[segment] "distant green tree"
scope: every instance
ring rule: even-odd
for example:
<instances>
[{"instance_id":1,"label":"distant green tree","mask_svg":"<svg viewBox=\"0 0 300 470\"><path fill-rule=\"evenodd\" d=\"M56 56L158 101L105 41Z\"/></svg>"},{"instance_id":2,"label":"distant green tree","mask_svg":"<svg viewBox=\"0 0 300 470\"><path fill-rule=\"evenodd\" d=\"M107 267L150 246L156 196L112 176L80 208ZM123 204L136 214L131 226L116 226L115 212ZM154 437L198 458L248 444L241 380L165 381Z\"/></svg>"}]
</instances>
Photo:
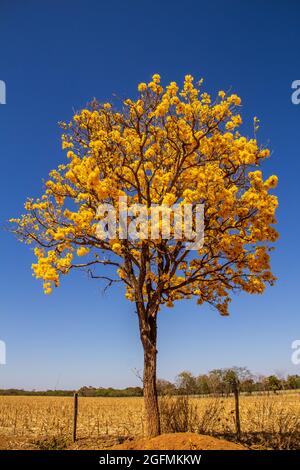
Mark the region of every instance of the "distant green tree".
<instances>
[{"instance_id":1,"label":"distant green tree","mask_svg":"<svg viewBox=\"0 0 300 470\"><path fill-rule=\"evenodd\" d=\"M253 378L250 378L243 380L240 386L241 391L245 392L249 394L251 394L255 391L256 385Z\"/></svg>"},{"instance_id":2,"label":"distant green tree","mask_svg":"<svg viewBox=\"0 0 300 470\"><path fill-rule=\"evenodd\" d=\"M172 395L176 393L176 389L175 384L174 384L171 382L164 379L158 379L157 382L157 389L158 395Z\"/></svg>"},{"instance_id":3,"label":"distant green tree","mask_svg":"<svg viewBox=\"0 0 300 470\"><path fill-rule=\"evenodd\" d=\"M288 375L286 380L287 388L290 389L299 389L300 387L300 376L298 375Z\"/></svg>"},{"instance_id":4,"label":"distant green tree","mask_svg":"<svg viewBox=\"0 0 300 470\"><path fill-rule=\"evenodd\" d=\"M282 381L275 375L269 375L271 376L267 377L267 384L268 390L270 390L274 392L275 393L279 390L283 388L282 385Z\"/></svg>"},{"instance_id":5,"label":"distant green tree","mask_svg":"<svg viewBox=\"0 0 300 470\"><path fill-rule=\"evenodd\" d=\"M190 394L196 394L197 392L197 381L196 379L191 372L187 371L182 371L177 377L176 383L179 390L179 391L189 395Z\"/></svg>"},{"instance_id":6,"label":"distant green tree","mask_svg":"<svg viewBox=\"0 0 300 470\"><path fill-rule=\"evenodd\" d=\"M196 380L197 386L197 390L199 394L209 394L212 392L211 390L208 376L205 374L201 375L199 375Z\"/></svg>"},{"instance_id":7,"label":"distant green tree","mask_svg":"<svg viewBox=\"0 0 300 470\"><path fill-rule=\"evenodd\" d=\"M224 381L224 376L225 374L224 369L215 369L211 371L210 371L208 376L210 387L211 392L215 394L222 395L222 396L225 394L226 390L226 385Z\"/></svg>"}]
</instances>

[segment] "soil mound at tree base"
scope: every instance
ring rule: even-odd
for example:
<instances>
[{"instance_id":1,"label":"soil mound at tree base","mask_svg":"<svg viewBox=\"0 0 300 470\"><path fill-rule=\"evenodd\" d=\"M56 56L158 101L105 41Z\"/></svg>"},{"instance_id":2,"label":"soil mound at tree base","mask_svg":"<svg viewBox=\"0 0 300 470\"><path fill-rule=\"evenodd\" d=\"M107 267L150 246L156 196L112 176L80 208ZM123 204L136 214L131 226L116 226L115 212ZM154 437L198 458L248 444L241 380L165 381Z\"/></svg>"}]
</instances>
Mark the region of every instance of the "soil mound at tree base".
<instances>
[{"instance_id":1,"label":"soil mound at tree base","mask_svg":"<svg viewBox=\"0 0 300 470\"><path fill-rule=\"evenodd\" d=\"M188 433L176 433L164 434L150 439L144 438L128 441L126 441L122 444L111 447L112 450L247 450L244 446L228 441L209 436L196 434L187 432Z\"/></svg>"}]
</instances>

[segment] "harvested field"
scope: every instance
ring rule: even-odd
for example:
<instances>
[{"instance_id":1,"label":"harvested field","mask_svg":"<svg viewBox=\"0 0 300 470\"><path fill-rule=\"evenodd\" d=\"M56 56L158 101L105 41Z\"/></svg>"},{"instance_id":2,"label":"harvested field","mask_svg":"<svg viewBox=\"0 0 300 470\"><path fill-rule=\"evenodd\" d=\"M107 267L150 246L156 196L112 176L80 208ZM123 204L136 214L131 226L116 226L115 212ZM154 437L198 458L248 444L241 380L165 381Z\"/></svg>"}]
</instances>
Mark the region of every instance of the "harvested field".
<instances>
[{"instance_id":1,"label":"harvested field","mask_svg":"<svg viewBox=\"0 0 300 470\"><path fill-rule=\"evenodd\" d=\"M0 396L0 447L5 448L10 441L10 448L15 446L21 449L25 441L30 445L41 447L48 445L52 448L69 446L72 431L73 413L73 398L62 397ZM268 448L299 448L300 420L300 393L290 393L266 396L240 396L240 411L242 434L242 441L253 446ZM140 438L144 435L143 404L142 398L101 398L79 397L78 427L77 432L78 440L75 445L79 448L109 447L121 443L126 439ZM233 398L194 397L189 399L189 405L193 412L188 422L184 423L185 429L178 429L178 423L172 424L163 411L162 424L164 433L187 431L196 433L228 438L234 440L235 427Z\"/></svg>"}]
</instances>

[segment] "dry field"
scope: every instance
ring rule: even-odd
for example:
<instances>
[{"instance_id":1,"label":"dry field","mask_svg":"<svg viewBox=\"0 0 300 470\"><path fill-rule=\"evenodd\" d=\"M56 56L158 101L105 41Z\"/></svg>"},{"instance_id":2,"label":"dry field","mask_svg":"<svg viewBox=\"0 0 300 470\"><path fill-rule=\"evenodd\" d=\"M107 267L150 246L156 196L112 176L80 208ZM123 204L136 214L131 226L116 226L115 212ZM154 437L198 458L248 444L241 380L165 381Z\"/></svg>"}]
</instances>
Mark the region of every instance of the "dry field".
<instances>
[{"instance_id":1,"label":"dry field","mask_svg":"<svg viewBox=\"0 0 300 470\"><path fill-rule=\"evenodd\" d=\"M0 396L0 448L13 447L43 447L43 442L51 448L66 447L72 434L73 411L73 398L65 397ZM271 448L299 448L300 418L300 394L299 392L266 396L240 396L240 409L241 425L244 442L252 446ZM91 398L79 397L77 442L75 446L84 448L103 447L118 443L127 438L143 436L144 431L142 398ZM190 431L205 434L221 436L233 439L235 428L233 398L199 398L189 398L189 416L186 420L186 408L181 410L182 422L174 422L169 402L162 402L162 411L163 431L168 432ZM180 409L175 415L180 418Z\"/></svg>"}]
</instances>

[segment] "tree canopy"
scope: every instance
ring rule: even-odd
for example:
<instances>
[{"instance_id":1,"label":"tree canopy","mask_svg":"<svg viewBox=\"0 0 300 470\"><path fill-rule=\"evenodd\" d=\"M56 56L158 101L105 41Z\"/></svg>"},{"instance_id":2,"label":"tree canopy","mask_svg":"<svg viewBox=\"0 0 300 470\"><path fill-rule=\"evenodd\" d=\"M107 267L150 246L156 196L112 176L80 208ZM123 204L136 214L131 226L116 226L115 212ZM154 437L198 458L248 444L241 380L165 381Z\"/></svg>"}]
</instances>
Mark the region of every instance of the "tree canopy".
<instances>
[{"instance_id":1,"label":"tree canopy","mask_svg":"<svg viewBox=\"0 0 300 470\"><path fill-rule=\"evenodd\" d=\"M195 85L191 76L186 75L182 89L174 82L163 88L160 82L160 75L154 74L150 83L139 83L137 100L126 99L120 112L109 103L99 104L94 101L89 107L75 114L70 123L63 123L62 147L67 150L67 161L51 172L41 199L28 199L25 205L26 215L12 221L16 224L15 231L22 240L34 244L37 261L32 266L35 277L43 280L45 293L49 294L60 282L60 278L74 268L87 267L92 276L104 279L109 283L123 281L126 286L126 298L139 303L140 308L158 310L163 303L170 307L177 299L196 297L199 304L207 302L215 306L223 316L227 314L232 291L242 290L252 293L262 293L266 284L274 281L269 262L269 242L276 241L277 233L274 228L277 199L269 190L277 185L277 177L273 175L264 180L258 167L270 153L268 149L259 147L255 137L247 138L237 130L243 121L238 111L242 101L238 96L220 91L215 101L202 89L202 80ZM174 204L205 204L204 246L196 251L188 251L184 240L165 239L161 236L155 239L121 239L117 233L115 238L105 240L97 238L98 204L109 203L116 207L120 197L126 197L129 205L142 202L148 209L153 203L169 207ZM108 264L117 269L116 279L100 269L100 275L91 269ZM254 135L258 127L256 119Z\"/></svg>"}]
</instances>

